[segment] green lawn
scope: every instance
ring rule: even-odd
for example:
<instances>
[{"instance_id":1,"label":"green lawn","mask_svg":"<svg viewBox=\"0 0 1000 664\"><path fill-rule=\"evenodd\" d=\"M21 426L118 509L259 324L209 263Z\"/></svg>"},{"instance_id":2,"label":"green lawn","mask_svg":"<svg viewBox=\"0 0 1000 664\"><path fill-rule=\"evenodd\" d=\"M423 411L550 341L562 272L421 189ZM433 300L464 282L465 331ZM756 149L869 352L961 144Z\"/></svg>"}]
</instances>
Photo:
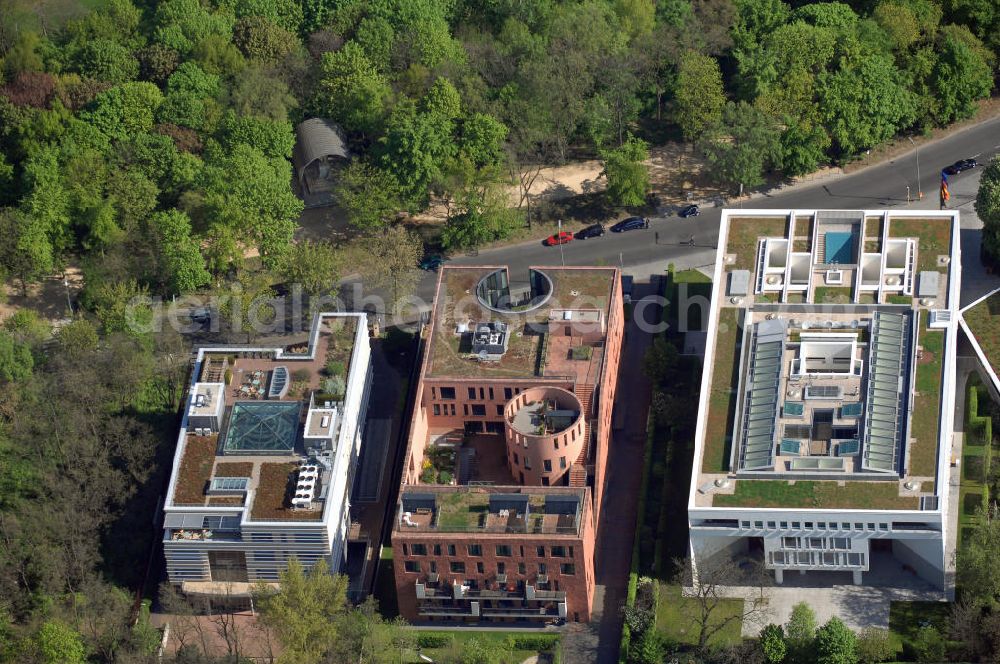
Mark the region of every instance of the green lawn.
<instances>
[{"instance_id":1,"label":"green lawn","mask_svg":"<svg viewBox=\"0 0 1000 664\"><path fill-rule=\"evenodd\" d=\"M927 625L933 625L942 635L947 633L951 604L944 602L914 601L891 601L890 606L889 628L898 652L906 644L911 643L921 628Z\"/></svg>"},{"instance_id":2,"label":"green lawn","mask_svg":"<svg viewBox=\"0 0 1000 664\"><path fill-rule=\"evenodd\" d=\"M918 248L917 271L938 270L937 261L938 255L951 254L951 219L931 218L914 218L910 219L890 218L889 237L917 237L919 241Z\"/></svg>"},{"instance_id":3,"label":"green lawn","mask_svg":"<svg viewBox=\"0 0 1000 664\"><path fill-rule=\"evenodd\" d=\"M734 494L716 494L713 501L713 507L775 507L798 508L849 509L918 509L919 499L914 496L900 496L897 482L846 482L840 487L836 481L797 481L793 484L780 480L738 480Z\"/></svg>"},{"instance_id":4,"label":"green lawn","mask_svg":"<svg viewBox=\"0 0 1000 664\"><path fill-rule=\"evenodd\" d=\"M699 635L697 625L693 625L690 617L698 609L696 600L682 597L680 586L659 584L655 626L658 632L683 645L697 645ZM709 644L716 646L736 645L741 642L742 621L736 618L709 640ZM717 624L728 617L741 615L743 601L735 599L721 601L713 616L713 624Z\"/></svg>"},{"instance_id":5,"label":"green lawn","mask_svg":"<svg viewBox=\"0 0 1000 664\"><path fill-rule=\"evenodd\" d=\"M889 294L886 299L886 303L890 304L894 304L913 305L913 297L911 296L895 294Z\"/></svg>"},{"instance_id":6,"label":"green lawn","mask_svg":"<svg viewBox=\"0 0 1000 664\"><path fill-rule=\"evenodd\" d=\"M741 339L738 322L738 309L722 309L719 314L719 326L717 330L713 375L710 389L702 467L703 472L725 472L728 466L729 446L727 439L731 420L731 413L735 404L735 393L737 374L734 366L737 360L737 345Z\"/></svg>"},{"instance_id":7,"label":"green lawn","mask_svg":"<svg viewBox=\"0 0 1000 664\"><path fill-rule=\"evenodd\" d=\"M440 663L459 663L463 661L463 651L469 641L475 639L485 643L489 651L502 653L500 661L504 664L519 664L528 658L552 650L560 640L557 634L538 634L534 632L524 632L480 631L469 629L441 630L415 630L421 634L429 634L450 636L452 640L450 645L440 648L422 648L420 653ZM553 646L542 651L531 649L508 649L509 640L518 636L547 638L551 640ZM409 652L405 659L407 663L423 662L415 652Z\"/></svg>"},{"instance_id":8,"label":"green lawn","mask_svg":"<svg viewBox=\"0 0 1000 664\"><path fill-rule=\"evenodd\" d=\"M757 254L758 240L763 237L771 237L784 236L787 230L787 217L730 217L729 226L725 252L737 255L731 269L741 269L754 270Z\"/></svg>"},{"instance_id":9,"label":"green lawn","mask_svg":"<svg viewBox=\"0 0 1000 664\"><path fill-rule=\"evenodd\" d=\"M982 505L982 497L985 492L986 468L990 461L990 448L972 426L966 425L962 449L963 453L959 503L959 536L961 542L969 528L974 527L978 519L978 512ZM966 395L964 421L969 422L969 401ZM978 379L973 375L969 380L978 383ZM982 396L986 399L990 398L982 391ZM963 394L968 395L967 386Z\"/></svg>"},{"instance_id":10,"label":"green lawn","mask_svg":"<svg viewBox=\"0 0 1000 664\"><path fill-rule=\"evenodd\" d=\"M940 391L942 379L944 331L926 329L927 311L921 313L918 342L923 350L923 357L918 362L915 385L918 394L915 399L911 427L915 438L910 447L909 465L910 473L916 476L934 476L938 445L940 417Z\"/></svg>"},{"instance_id":11,"label":"green lawn","mask_svg":"<svg viewBox=\"0 0 1000 664\"><path fill-rule=\"evenodd\" d=\"M1000 312L1000 291L979 303L974 307L963 313L963 317L994 371L1000 370L1000 323L1000 318L997 317Z\"/></svg>"},{"instance_id":12,"label":"green lawn","mask_svg":"<svg viewBox=\"0 0 1000 664\"><path fill-rule=\"evenodd\" d=\"M817 303L835 303L842 304L852 302L852 287L835 287L817 286L814 291L814 301Z\"/></svg>"}]
</instances>

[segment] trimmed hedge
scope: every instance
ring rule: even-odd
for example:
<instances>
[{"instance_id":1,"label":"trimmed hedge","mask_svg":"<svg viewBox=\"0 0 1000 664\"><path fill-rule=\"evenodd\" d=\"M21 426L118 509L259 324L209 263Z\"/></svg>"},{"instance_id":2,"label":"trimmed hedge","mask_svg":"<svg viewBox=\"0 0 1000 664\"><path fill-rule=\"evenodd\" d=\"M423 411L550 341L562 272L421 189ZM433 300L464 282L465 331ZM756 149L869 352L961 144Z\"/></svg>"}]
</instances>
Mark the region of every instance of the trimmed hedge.
<instances>
[{"instance_id":1,"label":"trimmed hedge","mask_svg":"<svg viewBox=\"0 0 1000 664\"><path fill-rule=\"evenodd\" d=\"M966 415L966 429L967 435L973 432L981 439L974 444L984 445L988 446L992 444L993 437L992 430L992 418L988 415L979 415L979 392L981 387L971 380L967 392Z\"/></svg>"},{"instance_id":2,"label":"trimmed hedge","mask_svg":"<svg viewBox=\"0 0 1000 664\"><path fill-rule=\"evenodd\" d=\"M449 647L453 642L454 638L452 634L420 632L417 636L417 645L421 648L442 648Z\"/></svg>"}]
</instances>

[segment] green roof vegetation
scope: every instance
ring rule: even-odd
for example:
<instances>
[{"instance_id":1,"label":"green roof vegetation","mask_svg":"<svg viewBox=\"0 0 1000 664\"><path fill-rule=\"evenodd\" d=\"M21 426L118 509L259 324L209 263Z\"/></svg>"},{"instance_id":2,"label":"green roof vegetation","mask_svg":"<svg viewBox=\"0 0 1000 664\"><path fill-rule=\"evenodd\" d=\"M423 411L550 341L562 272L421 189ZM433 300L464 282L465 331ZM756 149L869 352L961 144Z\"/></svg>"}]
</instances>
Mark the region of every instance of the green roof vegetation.
<instances>
[{"instance_id":1,"label":"green roof vegetation","mask_svg":"<svg viewBox=\"0 0 1000 664\"><path fill-rule=\"evenodd\" d=\"M911 416L911 434L912 440L909 452L909 471L911 475L933 477L935 473L939 435L940 417L940 397L943 365L944 331L932 330L926 328L928 316L927 311L921 311L918 342L922 349L922 354L918 360L915 382L916 395Z\"/></svg>"},{"instance_id":2,"label":"green roof vegetation","mask_svg":"<svg viewBox=\"0 0 1000 664\"><path fill-rule=\"evenodd\" d=\"M841 485L836 481L790 481L774 479L770 480L737 480L734 494L718 494L714 496L713 507L779 507L790 508L915 510L919 508L919 498L915 496L900 496L898 483L894 481L848 481Z\"/></svg>"},{"instance_id":3,"label":"green roof vegetation","mask_svg":"<svg viewBox=\"0 0 1000 664\"><path fill-rule=\"evenodd\" d=\"M216 458L217 436L188 436L185 442L183 455L174 489L173 505L203 505L206 497L205 490L212 473L212 469Z\"/></svg>"},{"instance_id":4,"label":"green roof vegetation","mask_svg":"<svg viewBox=\"0 0 1000 664\"><path fill-rule=\"evenodd\" d=\"M319 520L322 516L322 509L304 510L292 510L290 500L293 487L292 481L297 467L297 463L262 463L260 467L258 487L254 495L251 518L258 521L311 520Z\"/></svg>"},{"instance_id":5,"label":"green roof vegetation","mask_svg":"<svg viewBox=\"0 0 1000 664\"><path fill-rule=\"evenodd\" d=\"M890 224L889 233L890 237L915 237L919 239L917 263L917 271L938 270L937 259L939 255L951 255L951 234L952 222L951 218L933 218L890 218Z\"/></svg>"},{"instance_id":6,"label":"green roof vegetation","mask_svg":"<svg viewBox=\"0 0 1000 664\"><path fill-rule=\"evenodd\" d=\"M489 499L488 494L468 491L460 491L436 494L438 515L437 525L440 530L456 530L460 531L471 530L481 527L483 518L488 511Z\"/></svg>"},{"instance_id":7,"label":"green roof vegetation","mask_svg":"<svg viewBox=\"0 0 1000 664\"><path fill-rule=\"evenodd\" d=\"M852 302L852 287L839 287L817 286L814 290L814 302L819 303L831 303L844 304Z\"/></svg>"},{"instance_id":8,"label":"green roof vegetation","mask_svg":"<svg viewBox=\"0 0 1000 664\"><path fill-rule=\"evenodd\" d=\"M738 373L734 370L738 358L737 347L741 338L738 322L739 309L722 309L719 313L719 325L716 331L716 342L705 432L702 466L703 472L710 473L725 472L728 467L730 444L729 435L732 424L732 413L735 406L735 392Z\"/></svg>"},{"instance_id":9,"label":"green roof vegetation","mask_svg":"<svg viewBox=\"0 0 1000 664\"><path fill-rule=\"evenodd\" d=\"M726 253L736 254L736 259L731 268L753 270L757 254L758 240L763 237L785 236L788 220L784 217L730 217L728 235L726 245Z\"/></svg>"}]
</instances>

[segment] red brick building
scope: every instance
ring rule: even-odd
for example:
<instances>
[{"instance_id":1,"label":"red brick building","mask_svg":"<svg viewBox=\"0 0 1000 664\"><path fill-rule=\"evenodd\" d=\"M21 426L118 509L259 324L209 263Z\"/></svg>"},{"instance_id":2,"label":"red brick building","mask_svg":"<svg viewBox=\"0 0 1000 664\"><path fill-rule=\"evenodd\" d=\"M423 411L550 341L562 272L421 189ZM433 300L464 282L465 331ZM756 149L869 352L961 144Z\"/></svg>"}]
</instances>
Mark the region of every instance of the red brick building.
<instances>
[{"instance_id":1,"label":"red brick building","mask_svg":"<svg viewBox=\"0 0 1000 664\"><path fill-rule=\"evenodd\" d=\"M439 277L432 322L428 329L392 539L400 613L410 621L436 619L476 621L561 618L589 621L594 589L594 540L602 497L624 323L619 271L614 268L531 268L526 275L511 275L505 267L443 267Z\"/></svg>"}]
</instances>

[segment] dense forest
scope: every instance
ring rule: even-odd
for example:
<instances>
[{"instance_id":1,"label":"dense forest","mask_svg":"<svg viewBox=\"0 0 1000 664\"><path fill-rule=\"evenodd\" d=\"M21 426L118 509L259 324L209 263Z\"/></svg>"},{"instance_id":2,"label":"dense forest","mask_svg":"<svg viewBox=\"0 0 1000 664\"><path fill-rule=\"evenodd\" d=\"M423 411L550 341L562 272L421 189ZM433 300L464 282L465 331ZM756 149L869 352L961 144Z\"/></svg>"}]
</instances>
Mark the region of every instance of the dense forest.
<instances>
[{"instance_id":1,"label":"dense forest","mask_svg":"<svg viewBox=\"0 0 1000 664\"><path fill-rule=\"evenodd\" d=\"M410 287L424 243L406 227L407 215L443 203L448 215L435 240L446 248L472 247L505 237L532 220L525 191L540 167L594 157L604 163L611 205L641 206L649 192L643 162L649 146L671 140L690 142L709 161L712 175L726 188L760 185L768 174L795 175L851 158L887 140L969 117L992 89L1000 41L1000 5L990 0L856 0L850 3L729 0L0 0L0 281L26 296L41 279L79 267L84 285L73 318L57 328L24 310L5 319L0 330L0 662L128 661L147 657L154 634L129 627L151 537L150 523L168 463L188 352L183 337L135 329L135 295L175 295L244 285L231 307L244 307L279 282L299 283L312 295L328 293L339 276L358 270L396 295ZM341 175L336 197L360 242L327 239L293 242L303 204L291 191L294 124L313 116L330 117L344 128L354 159ZM511 207L509 189L521 190L520 205Z\"/></svg>"},{"instance_id":2,"label":"dense forest","mask_svg":"<svg viewBox=\"0 0 1000 664\"><path fill-rule=\"evenodd\" d=\"M348 217L360 232L379 232L437 200L449 210L440 239L446 248L475 246L504 236L525 223L525 209L509 209L509 187L525 184L531 169L587 156L604 160L614 203L640 205L646 192L640 162L647 144L673 139L695 142L710 163L712 176L728 187L760 185L768 172L796 175L854 156L903 132L916 132L969 116L992 88L1000 33L1000 6L983 0L856 0L852 3L761 0L246 0L90 0L91 11L70 0L8 0L0 21L0 205L0 230L7 240L0 252L0 269L23 286L82 258L88 307L98 306L104 282L130 282L135 290L174 295L221 283L259 254L254 264L280 277L306 250L323 275L336 273L333 246L294 248L291 242L302 206L289 187L294 124L307 116L329 116L344 128L355 156L336 192Z\"/></svg>"}]
</instances>

